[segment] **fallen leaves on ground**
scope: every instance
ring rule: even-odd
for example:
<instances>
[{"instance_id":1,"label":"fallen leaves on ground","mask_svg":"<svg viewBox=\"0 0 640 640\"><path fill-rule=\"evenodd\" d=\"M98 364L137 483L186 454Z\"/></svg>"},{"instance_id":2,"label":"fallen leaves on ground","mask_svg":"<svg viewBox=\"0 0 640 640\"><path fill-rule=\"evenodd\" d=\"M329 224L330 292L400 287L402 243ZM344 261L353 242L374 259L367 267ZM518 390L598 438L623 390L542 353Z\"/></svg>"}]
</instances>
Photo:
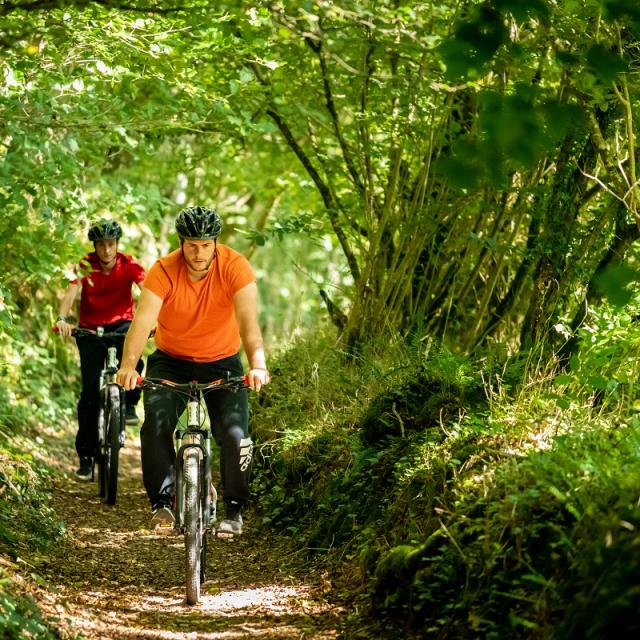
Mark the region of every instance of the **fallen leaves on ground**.
<instances>
[{"instance_id":1,"label":"fallen leaves on ground","mask_svg":"<svg viewBox=\"0 0 640 640\"><path fill-rule=\"evenodd\" d=\"M52 506L67 526L67 539L47 557L39 560L37 571L46 581L49 589L38 592L37 599L45 614L56 619L62 637L71 638L81 635L89 640L142 638L164 640L193 639L203 640L252 638L271 639L335 639L342 609L325 601L322 575L316 576L284 539L265 539L252 533L250 516L245 522L245 535L233 541L217 539L210 540L205 582L202 586L200 603L189 607L185 601L184 545L182 536L156 534L147 528L151 513L142 484L138 439L131 436L122 452L117 505L107 506L97 495L97 483L76 482L72 474L73 456L68 452L69 463L53 488Z\"/></svg>"}]
</instances>

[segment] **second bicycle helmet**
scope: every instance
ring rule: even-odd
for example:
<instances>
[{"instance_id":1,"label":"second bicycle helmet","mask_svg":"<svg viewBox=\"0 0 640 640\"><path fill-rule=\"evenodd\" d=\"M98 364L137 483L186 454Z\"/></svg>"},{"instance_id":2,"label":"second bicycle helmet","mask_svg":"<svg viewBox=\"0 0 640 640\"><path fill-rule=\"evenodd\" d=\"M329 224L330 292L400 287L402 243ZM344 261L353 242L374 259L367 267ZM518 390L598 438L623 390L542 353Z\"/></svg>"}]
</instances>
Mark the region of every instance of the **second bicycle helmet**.
<instances>
[{"instance_id":1,"label":"second bicycle helmet","mask_svg":"<svg viewBox=\"0 0 640 640\"><path fill-rule=\"evenodd\" d=\"M175 222L175 229L182 240L215 240L220 234L222 230L222 223L219 215L214 209L197 206L183 209L178 215Z\"/></svg>"},{"instance_id":2,"label":"second bicycle helmet","mask_svg":"<svg viewBox=\"0 0 640 640\"><path fill-rule=\"evenodd\" d=\"M122 236L122 229L119 223L111 220L102 219L92 224L88 233L88 239L93 242L101 240L119 240Z\"/></svg>"}]
</instances>

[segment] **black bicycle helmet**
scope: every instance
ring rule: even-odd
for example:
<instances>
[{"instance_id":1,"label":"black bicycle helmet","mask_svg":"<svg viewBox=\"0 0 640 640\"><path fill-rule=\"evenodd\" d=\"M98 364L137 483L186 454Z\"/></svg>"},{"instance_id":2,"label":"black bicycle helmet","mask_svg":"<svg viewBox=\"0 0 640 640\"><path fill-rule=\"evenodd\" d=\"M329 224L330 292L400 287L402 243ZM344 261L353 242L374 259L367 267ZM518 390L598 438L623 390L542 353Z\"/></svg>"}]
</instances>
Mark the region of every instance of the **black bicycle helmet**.
<instances>
[{"instance_id":1,"label":"black bicycle helmet","mask_svg":"<svg viewBox=\"0 0 640 640\"><path fill-rule=\"evenodd\" d=\"M101 240L119 240L122 236L122 228L118 222L110 220L102 219L91 225L88 234L88 239L93 242Z\"/></svg>"},{"instance_id":2,"label":"black bicycle helmet","mask_svg":"<svg viewBox=\"0 0 640 640\"><path fill-rule=\"evenodd\" d=\"M220 234L222 230L222 223L219 215L214 209L197 206L183 209L178 215L175 222L175 229L182 240L193 240L216 239Z\"/></svg>"}]
</instances>

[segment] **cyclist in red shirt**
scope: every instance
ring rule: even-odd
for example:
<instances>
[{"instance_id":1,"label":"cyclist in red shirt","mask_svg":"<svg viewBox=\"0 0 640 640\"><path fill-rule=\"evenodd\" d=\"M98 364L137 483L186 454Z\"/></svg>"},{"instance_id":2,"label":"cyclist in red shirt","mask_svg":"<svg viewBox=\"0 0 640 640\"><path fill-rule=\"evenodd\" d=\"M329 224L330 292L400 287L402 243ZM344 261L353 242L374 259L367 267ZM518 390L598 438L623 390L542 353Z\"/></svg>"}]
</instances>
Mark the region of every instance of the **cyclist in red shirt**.
<instances>
[{"instance_id":1,"label":"cyclist in red shirt","mask_svg":"<svg viewBox=\"0 0 640 640\"><path fill-rule=\"evenodd\" d=\"M223 227L216 210L200 207L184 209L177 217L175 226L180 239L180 248L154 263L145 279L134 319L125 341L122 364L116 378L127 390L135 387L137 376L134 366L145 346L151 329L155 327L156 350L148 358L146 375L151 378L161 378L180 383L192 381L209 382L227 374L242 375L243 367L239 351L241 343L249 364L248 383L256 392L270 381L258 319L258 292L255 278L247 260L233 249L216 241ZM205 399L214 436L220 448L220 464L225 507L224 518L218 528L219 534L231 537L242 534L242 510L248 498L253 445L248 430L248 401L246 389L239 392L221 391L207 395ZM174 521L173 513L175 453L172 434L186 401L167 390L160 388L144 394L145 419L141 431L141 452L144 484L152 507L151 527L168 530Z\"/></svg>"},{"instance_id":2,"label":"cyclist in red shirt","mask_svg":"<svg viewBox=\"0 0 640 640\"><path fill-rule=\"evenodd\" d=\"M134 258L118 251L118 242L122 235L122 228L116 221L100 220L90 227L88 239L93 242L95 251L85 256L76 269L77 278L70 283L61 301L57 326L59 333L64 336L70 336L73 326L66 320L81 289L78 326L88 329L104 328L105 333L122 333L123 340L133 317L134 303L132 295L132 284L141 284L145 277L145 270ZM75 475L79 480L90 480L92 476L92 460L98 445L99 381L106 354L106 346L97 336L77 336L76 341L80 356L82 387L77 407L78 428L75 444L80 463ZM137 424L138 420L135 409L141 393L137 390L127 393L126 424ZM122 342L117 346L119 360L122 356ZM142 371L143 363L139 359L136 365L138 371Z\"/></svg>"}]
</instances>

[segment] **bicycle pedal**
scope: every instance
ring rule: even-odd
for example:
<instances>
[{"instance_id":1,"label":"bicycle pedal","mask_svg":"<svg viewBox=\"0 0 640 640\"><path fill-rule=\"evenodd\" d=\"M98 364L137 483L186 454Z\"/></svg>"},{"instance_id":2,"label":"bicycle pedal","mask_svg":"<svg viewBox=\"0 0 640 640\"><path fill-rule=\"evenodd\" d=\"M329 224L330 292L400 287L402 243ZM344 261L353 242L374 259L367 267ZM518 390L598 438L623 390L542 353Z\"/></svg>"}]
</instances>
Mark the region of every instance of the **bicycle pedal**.
<instances>
[{"instance_id":1,"label":"bicycle pedal","mask_svg":"<svg viewBox=\"0 0 640 640\"><path fill-rule=\"evenodd\" d=\"M157 525L153 528L153 532L157 534L164 535L170 535L176 533L175 528L172 524L168 524L164 525Z\"/></svg>"},{"instance_id":2,"label":"bicycle pedal","mask_svg":"<svg viewBox=\"0 0 640 640\"><path fill-rule=\"evenodd\" d=\"M215 537L223 539L231 539L235 537L233 532L228 532L224 531L216 530L215 535Z\"/></svg>"}]
</instances>

